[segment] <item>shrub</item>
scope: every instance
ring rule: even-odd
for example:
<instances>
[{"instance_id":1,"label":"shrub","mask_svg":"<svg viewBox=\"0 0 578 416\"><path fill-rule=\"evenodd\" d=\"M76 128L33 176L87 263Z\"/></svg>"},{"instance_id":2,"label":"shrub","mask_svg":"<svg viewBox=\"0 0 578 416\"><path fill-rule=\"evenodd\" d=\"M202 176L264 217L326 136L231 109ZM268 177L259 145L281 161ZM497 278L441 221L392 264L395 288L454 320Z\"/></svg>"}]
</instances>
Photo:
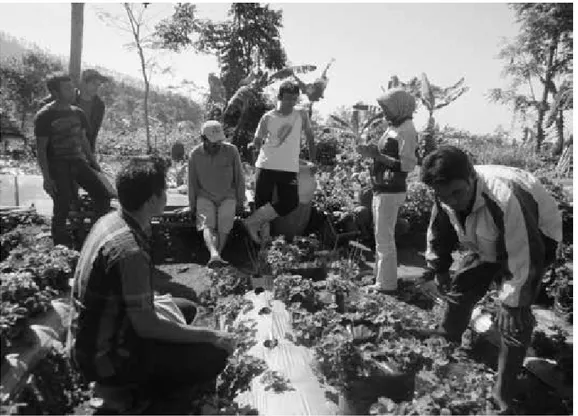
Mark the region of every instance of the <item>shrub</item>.
<instances>
[{"instance_id":1,"label":"shrub","mask_svg":"<svg viewBox=\"0 0 578 416\"><path fill-rule=\"evenodd\" d=\"M410 225L410 232L417 232L419 233L426 232L428 227L432 209L434 197L433 190L426 185L420 182L410 182L408 185L406 200L399 212L399 217L408 221Z\"/></svg>"}]
</instances>

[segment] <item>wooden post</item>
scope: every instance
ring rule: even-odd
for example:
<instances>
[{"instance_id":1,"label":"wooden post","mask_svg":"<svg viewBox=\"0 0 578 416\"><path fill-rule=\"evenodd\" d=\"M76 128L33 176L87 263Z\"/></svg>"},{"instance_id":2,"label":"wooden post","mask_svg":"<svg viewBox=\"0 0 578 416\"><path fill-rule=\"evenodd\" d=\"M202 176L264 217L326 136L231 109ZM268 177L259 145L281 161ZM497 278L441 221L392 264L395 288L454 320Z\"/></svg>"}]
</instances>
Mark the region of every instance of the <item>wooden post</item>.
<instances>
[{"instance_id":1,"label":"wooden post","mask_svg":"<svg viewBox=\"0 0 578 416\"><path fill-rule=\"evenodd\" d=\"M84 3L71 3L71 34L69 66L69 73L73 80L73 83L78 87L80 80L83 37L83 25Z\"/></svg>"},{"instance_id":2,"label":"wooden post","mask_svg":"<svg viewBox=\"0 0 578 416\"><path fill-rule=\"evenodd\" d=\"M19 197L19 192L18 175L15 175L14 178L14 192L15 206L19 207L20 206Z\"/></svg>"}]
</instances>

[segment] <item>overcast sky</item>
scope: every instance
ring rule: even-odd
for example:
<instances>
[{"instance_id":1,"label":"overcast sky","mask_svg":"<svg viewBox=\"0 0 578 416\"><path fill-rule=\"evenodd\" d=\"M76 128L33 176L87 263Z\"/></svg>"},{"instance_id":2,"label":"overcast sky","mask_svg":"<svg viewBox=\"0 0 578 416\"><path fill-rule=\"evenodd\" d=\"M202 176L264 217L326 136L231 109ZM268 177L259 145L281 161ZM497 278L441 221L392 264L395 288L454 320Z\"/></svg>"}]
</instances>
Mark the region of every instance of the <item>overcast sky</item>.
<instances>
[{"instance_id":1,"label":"overcast sky","mask_svg":"<svg viewBox=\"0 0 578 416\"><path fill-rule=\"evenodd\" d=\"M507 81L501 77L502 62L496 59L502 38L515 36L518 30L512 11L503 3L410 4L406 3L274 3L271 7L283 10L282 41L292 64L315 64L320 69L310 76L315 77L333 57L335 61L328 73L329 81L324 100L314 105L324 116L339 106L352 104L360 100L373 103L391 76L396 74L402 81L425 72L432 83L446 87L465 77L470 90L457 101L435 114L438 123L468 130L475 133L492 133L499 124L508 131L512 126L512 114L509 108L489 103L486 97L489 88L507 86ZM1 3L0 8L0 28L13 36L25 39L62 56L68 56L70 41L70 3ZM96 15L100 9L122 14L121 3L88 3L85 9L83 67L97 65L140 78L138 58L135 51L130 51L123 47L130 39L129 35L103 23ZM154 75L153 82L163 86L179 84L182 79L192 80L201 87L207 88L208 72L218 72L216 57L200 56L189 51L181 54L164 53L160 60L172 69L172 75ZM198 7L199 17L221 20L225 18L229 3L200 3ZM155 20L171 14L172 4L154 3L147 11ZM425 126L426 114L422 109L415 117L418 128Z\"/></svg>"}]
</instances>

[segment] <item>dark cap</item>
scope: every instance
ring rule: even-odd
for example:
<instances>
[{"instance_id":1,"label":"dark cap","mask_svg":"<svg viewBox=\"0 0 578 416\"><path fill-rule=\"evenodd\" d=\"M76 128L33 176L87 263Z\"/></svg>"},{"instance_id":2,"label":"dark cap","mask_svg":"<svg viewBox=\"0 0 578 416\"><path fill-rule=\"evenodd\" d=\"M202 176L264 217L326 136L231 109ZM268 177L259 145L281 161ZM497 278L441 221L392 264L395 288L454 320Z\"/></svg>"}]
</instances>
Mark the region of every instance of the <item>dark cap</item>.
<instances>
[{"instance_id":1,"label":"dark cap","mask_svg":"<svg viewBox=\"0 0 578 416\"><path fill-rule=\"evenodd\" d=\"M82 80L86 82L91 81L89 80L97 79L102 82L107 82L111 79L110 78L103 75L101 73L94 69L87 69L82 72Z\"/></svg>"}]
</instances>

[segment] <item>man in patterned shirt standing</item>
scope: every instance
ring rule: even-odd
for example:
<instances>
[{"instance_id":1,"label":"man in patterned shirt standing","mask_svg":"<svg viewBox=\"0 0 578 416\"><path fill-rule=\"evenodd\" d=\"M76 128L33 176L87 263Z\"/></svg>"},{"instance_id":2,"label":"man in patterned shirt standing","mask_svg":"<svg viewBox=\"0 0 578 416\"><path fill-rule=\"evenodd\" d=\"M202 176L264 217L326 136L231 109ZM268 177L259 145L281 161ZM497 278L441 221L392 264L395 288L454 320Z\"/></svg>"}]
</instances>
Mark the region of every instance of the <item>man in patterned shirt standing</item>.
<instances>
[{"instance_id":1,"label":"man in patterned shirt standing","mask_svg":"<svg viewBox=\"0 0 578 416\"><path fill-rule=\"evenodd\" d=\"M74 88L70 76L65 74L57 74L47 79L47 87L55 100L47 104L36 114L34 123L37 146L38 161L44 181L43 185L44 189L53 199L52 237L55 244L71 245L71 242L66 229L66 222L75 193L75 182L87 191L90 197L94 200L97 217L103 214L110 208L110 200L113 196L98 175L101 169L91 149L86 133L89 128L89 124L84 111L73 105L74 97Z\"/></svg>"}]
</instances>

